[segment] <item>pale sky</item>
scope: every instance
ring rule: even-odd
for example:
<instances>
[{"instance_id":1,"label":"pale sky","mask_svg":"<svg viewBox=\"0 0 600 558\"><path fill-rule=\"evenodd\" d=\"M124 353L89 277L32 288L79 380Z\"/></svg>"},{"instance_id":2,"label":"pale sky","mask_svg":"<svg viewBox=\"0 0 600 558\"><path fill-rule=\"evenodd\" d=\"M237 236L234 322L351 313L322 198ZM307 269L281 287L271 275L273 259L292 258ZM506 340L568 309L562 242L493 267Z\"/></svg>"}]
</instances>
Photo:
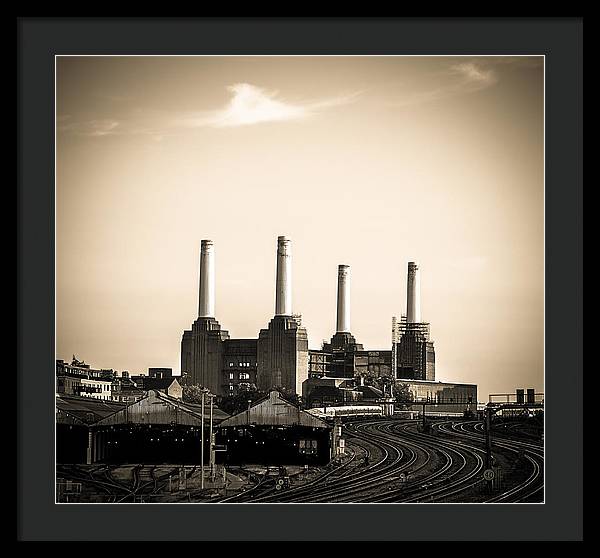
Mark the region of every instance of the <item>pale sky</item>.
<instances>
[{"instance_id":1,"label":"pale sky","mask_svg":"<svg viewBox=\"0 0 600 558\"><path fill-rule=\"evenodd\" d=\"M436 380L478 383L480 402L490 393L513 392L517 387L543 389L543 58L528 57L58 57L57 62L57 137L56 230L57 358L70 359L73 353L93 366L138 372L164 365L179 373L180 337L197 316L200 240L212 239L216 245L216 317L233 338L254 338L273 316L277 236L286 235L293 241L293 311L301 314L313 349L335 333L337 264L351 265L351 331L367 350L391 347L391 318L405 313L407 261L420 263L423 319L429 322L436 350Z\"/></svg>"}]
</instances>

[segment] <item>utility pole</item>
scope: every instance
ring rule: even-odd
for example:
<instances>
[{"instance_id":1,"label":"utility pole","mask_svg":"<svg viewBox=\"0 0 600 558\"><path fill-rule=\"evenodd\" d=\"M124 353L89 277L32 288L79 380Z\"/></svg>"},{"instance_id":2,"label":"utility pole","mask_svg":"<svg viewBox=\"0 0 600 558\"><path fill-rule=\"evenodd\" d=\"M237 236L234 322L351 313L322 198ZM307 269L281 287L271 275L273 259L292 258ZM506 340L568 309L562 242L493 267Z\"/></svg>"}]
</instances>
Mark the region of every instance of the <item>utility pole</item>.
<instances>
[{"instance_id":1,"label":"utility pole","mask_svg":"<svg viewBox=\"0 0 600 558\"><path fill-rule=\"evenodd\" d=\"M210 446L210 452L209 457L211 482L215 482L215 454L214 450L213 417L213 409L214 395L210 393L210 428L209 432Z\"/></svg>"},{"instance_id":2,"label":"utility pole","mask_svg":"<svg viewBox=\"0 0 600 558\"><path fill-rule=\"evenodd\" d=\"M492 410L490 407L486 407L485 411L486 415L485 431L486 451L486 468L489 469L492 463L492 452L491 429L491 418Z\"/></svg>"},{"instance_id":3,"label":"utility pole","mask_svg":"<svg viewBox=\"0 0 600 558\"><path fill-rule=\"evenodd\" d=\"M201 403L201 489L204 489L204 422L205 400L205 391L203 388L202 392Z\"/></svg>"},{"instance_id":4,"label":"utility pole","mask_svg":"<svg viewBox=\"0 0 600 558\"><path fill-rule=\"evenodd\" d=\"M395 382L397 371L397 320L394 315L392 318L392 364L391 369L392 382L390 390L390 394L393 398L393 386Z\"/></svg>"}]
</instances>

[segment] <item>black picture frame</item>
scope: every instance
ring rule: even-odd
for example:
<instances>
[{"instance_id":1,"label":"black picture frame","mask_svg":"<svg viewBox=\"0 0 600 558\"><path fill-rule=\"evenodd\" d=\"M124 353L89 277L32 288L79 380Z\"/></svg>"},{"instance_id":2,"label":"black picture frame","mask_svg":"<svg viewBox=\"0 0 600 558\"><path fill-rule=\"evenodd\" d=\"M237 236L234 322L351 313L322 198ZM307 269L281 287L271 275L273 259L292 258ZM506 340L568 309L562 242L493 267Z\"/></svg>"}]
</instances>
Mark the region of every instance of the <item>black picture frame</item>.
<instances>
[{"instance_id":1,"label":"black picture frame","mask_svg":"<svg viewBox=\"0 0 600 558\"><path fill-rule=\"evenodd\" d=\"M17 539L23 541L204 541L377 541L400 540L431 541L575 541L583 539L582 464L583 455L582 274L582 187L582 77L583 19L577 18L22 18L17 20L18 50L18 350ZM55 357L54 250L54 59L60 54L336 54L545 55L545 299L546 498L544 504L475 504L411 505L348 504L176 505L95 504L59 506L54 503L54 361Z\"/></svg>"}]
</instances>

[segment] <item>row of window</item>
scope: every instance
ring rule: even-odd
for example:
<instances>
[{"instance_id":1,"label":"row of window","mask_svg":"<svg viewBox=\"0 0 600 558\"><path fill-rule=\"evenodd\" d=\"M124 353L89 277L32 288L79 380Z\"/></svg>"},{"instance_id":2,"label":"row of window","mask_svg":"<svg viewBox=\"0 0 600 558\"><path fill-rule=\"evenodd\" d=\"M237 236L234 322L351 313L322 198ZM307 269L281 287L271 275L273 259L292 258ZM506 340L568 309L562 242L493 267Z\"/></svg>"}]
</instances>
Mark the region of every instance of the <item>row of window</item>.
<instances>
[{"instance_id":1,"label":"row of window","mask_svg":"<svg viewBox=\"0 0 600 558\"><path fill-rule=\"evenodd\" d=\"M105 400L112 400L112 398L110 395L106 395L98 396L87 393L81 393L79 394L83 397L88 397L96 399Z\"/></svg>"},{"instance_id":2,"label":"row of window","mask_svg":"<svg viewBox=\"0 0 600 558\"><path fill-rule=\"evenodd\" d=\"M250 378L250 374L245 372L240 372L238 375L239 380L249 380ZM230 373L229 374L229 379L231 380L235 379L235 374L236 373L232 372Z\"/></svg>"},{"instance_id":3,"label":"row of window","mask_svg":"<svg viewBox=\"0 0 600 558\"><path fill-rule=\"evenodd\" d=\"M242 388L249 389L250 385L249 383L240 383L239 385L238 383L238 388ZM229 389L230 393L234 392L235 390L235 385L231 383L229 385Z\"/></svg>"}]
</instances>

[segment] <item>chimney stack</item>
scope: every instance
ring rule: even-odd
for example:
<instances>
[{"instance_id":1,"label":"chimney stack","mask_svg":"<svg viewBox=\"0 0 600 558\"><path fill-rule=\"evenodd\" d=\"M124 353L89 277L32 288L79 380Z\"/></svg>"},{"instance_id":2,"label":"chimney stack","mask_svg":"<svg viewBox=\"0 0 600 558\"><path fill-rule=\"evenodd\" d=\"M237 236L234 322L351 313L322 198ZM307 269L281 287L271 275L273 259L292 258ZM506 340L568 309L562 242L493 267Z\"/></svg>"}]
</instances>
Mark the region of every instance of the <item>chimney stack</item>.
<instances>
[{"instance_id":1,"label":"chimney stack","mask_svg":"<svg viewBox=\"0 0 600 558\"><path fill-rule=\"evenodd\" d=\"M338 279L337 302L337 316L336 333L343 333L341 332L350 333L350 273L348 265L338 265Z\"/></svg>"},{"instance_id":2,"label":"chimney stack","mask_svg":"<svg viewBox=\"0 0 600 558\"><path fill-rule=\"evenodd\" d=\"M407 323L421 323L421 312L420 289L420 273L418 264L415 262L408 262L408 269L407 292Z\"/></svg>"},{"instance_id":3,"label":"chimney stack","mask_svg":"<svg viewBox=\"0 0 600 558\"><path fill-rule=\"evenodd\" d=\"M278 236L277 259L276 292L276 303L275 314L278 316L290 316L292 313L292 298L291 283L292 279L291 264L291 240L283 236Z\"/></svg>"},{"instance_id":4,"label":"chimney stack","mask_svg":"<svg viewBox=\"0 0 600 558\"><path fill-rule=\"evenodd\" d=\"M214 248L212 240L201 240L199 290L199 311L198 316L202 318L207 317L215 318L215 278L214 255Z\"/></svg>"}]
</instances>

